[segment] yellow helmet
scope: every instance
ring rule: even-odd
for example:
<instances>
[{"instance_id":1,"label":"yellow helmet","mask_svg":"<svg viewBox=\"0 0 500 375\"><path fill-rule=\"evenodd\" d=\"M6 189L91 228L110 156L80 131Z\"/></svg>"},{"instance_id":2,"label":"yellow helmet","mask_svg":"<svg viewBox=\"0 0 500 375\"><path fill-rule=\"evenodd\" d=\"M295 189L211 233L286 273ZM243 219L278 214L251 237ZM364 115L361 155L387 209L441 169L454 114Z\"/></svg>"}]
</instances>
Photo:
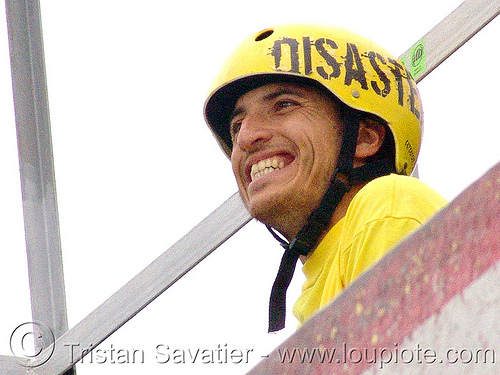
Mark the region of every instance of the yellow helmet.
<instances>
[{"instance_id":1,"label":"yellow helmet","mask_svg":"<svg viewBox=\"0 0 500 375\"><path fill-rule=\"evenodd\" d=\"M223 150L230 156L232 142L229 133L229 117L238 98L252 89L267 83L290 80L307 80L328 90L348 106L377 116L385 121L392 132L395 142L395 168L398 173L410 175L415 166L420 147L423 127L423 114L420 96L415 82L402 62L381 47L369 40L345 29L313 25L282 25L261 31L244 40L228 59L213 82L204 109L205 118Z\"/></svg>"}]
</instances>

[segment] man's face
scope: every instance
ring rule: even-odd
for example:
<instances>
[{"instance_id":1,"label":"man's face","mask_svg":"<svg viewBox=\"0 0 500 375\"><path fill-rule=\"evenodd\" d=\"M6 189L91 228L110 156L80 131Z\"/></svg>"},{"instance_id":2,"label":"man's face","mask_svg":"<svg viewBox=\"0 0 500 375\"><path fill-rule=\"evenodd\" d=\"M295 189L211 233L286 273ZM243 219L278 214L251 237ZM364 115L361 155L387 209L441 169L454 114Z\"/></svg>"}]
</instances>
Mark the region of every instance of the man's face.
<instances>
[{"instance_id":1,"label":"man's face","mask_svg":"<svg viewBox=\"0 0 500 375\"><path fill-rule=\"evenodd\" d=\"M312 210L317 207L328 186L340 150L342 127L338 116L337 105L329 97L310 87L288 83L277 83L259 87L241 96L237 102L231 120L231 133L233 138L232 165L242 198L253 217L274 227L290 238L303 226Z\"/></svg>"}]
</instances>

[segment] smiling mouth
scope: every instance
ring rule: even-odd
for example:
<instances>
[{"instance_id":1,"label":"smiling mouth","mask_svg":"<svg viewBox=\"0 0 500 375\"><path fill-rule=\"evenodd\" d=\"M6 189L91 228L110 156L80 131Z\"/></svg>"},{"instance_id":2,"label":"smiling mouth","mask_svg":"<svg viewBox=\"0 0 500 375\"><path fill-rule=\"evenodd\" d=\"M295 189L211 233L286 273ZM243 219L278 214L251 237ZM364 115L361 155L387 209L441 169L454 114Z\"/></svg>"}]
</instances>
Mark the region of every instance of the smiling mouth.
<instances>
[{"instance_id":1,"label":"smiling mouth","mask_svg":"<svg viewBox=\"0 0 500 375\"><path fill-rule=\"evenodd\" d=\"M276 157L272 157L264 160L262 160L257 163L252 165L250 174L252 182L263 176L285 167L285 161L280 160Z\"/></svg>"}]
</instances>

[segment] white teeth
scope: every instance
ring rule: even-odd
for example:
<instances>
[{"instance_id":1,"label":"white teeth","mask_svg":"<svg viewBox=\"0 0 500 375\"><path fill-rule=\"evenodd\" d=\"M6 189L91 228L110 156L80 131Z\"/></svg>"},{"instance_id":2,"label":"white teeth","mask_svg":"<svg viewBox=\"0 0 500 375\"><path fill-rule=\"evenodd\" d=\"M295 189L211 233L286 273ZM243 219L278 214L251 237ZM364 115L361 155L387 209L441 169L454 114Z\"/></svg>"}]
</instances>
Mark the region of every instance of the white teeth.
<instances>
[{"instance_id":1,"label":"white teeth","mask_svg":"<svg viewBox=\"0 0 500 375\"><path fill-rule=\"evenodd\" d=\"M251 177L252 181L253 181L260 177L279 169L281 169L285 167L284 161L280 161L276 158L271 158L264 160L262 160L252 166L251 171Z\"/></svg>"}]
</instances>

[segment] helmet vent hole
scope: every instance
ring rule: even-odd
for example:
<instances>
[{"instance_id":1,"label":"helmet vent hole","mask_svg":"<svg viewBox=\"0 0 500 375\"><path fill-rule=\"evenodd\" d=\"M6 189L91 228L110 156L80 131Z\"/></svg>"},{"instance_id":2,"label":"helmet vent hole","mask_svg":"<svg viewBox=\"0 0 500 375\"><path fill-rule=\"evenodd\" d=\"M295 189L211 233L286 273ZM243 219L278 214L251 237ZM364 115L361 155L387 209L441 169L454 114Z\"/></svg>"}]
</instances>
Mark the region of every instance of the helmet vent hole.
<instances>
[{"instance_id":1,"label":"helmet vent hole","mask_svg":"<svg viewBox=\"0 0 500 375\"><path fill-rule=\"evenodd\" d=\"M270 29L269 30L265 30L263 31L259 34L257 36L255 39L255 41L259 41L263 40L267 38L274 33L274 30Z\"/></svg>"}]
</instances>

